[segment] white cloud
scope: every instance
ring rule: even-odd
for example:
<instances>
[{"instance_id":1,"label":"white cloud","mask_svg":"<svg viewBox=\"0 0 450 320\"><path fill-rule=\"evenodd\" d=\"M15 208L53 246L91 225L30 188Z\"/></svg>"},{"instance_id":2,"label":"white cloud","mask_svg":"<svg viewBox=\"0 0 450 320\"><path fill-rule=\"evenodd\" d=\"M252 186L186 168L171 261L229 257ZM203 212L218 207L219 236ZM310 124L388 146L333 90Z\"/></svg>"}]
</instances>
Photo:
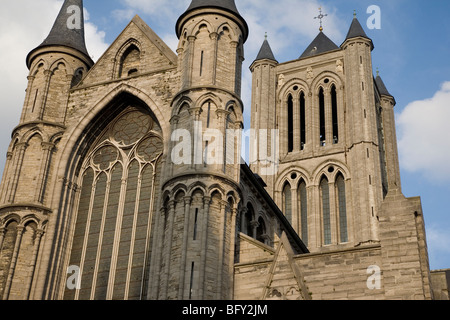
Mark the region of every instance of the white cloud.
<instances>
[{"instance_id":1,"label":"white cloud","mask_svg":"<svg viewBox=\"0 0 450 320\"><path fill-rule=\"evenodd\" d=\"M448 268L448 261L447 257L450 256L450 246L447 245L450 241L450 233L441 226L432 225L427 228L426 232L428 251L429 251L430 263L435 268L441 269L444 268Z\"/></svg>"},{"instance_id":2,"label":"white cloud","mask_svg":"<svg viewBox=\"0 0 450 320\"><path fill-rule=\"evenodd\" d=\"M450 159L450 133L449 129L450 109L450 82L445 82L432 98L424 100L411 102L405 108L397 117L397 123L399 131L399 149L401 164L402 167L411 172L420 172L430 180L445 181L450 178L450 167L447 160Z\"/></svg>"},{"instance_id":3,"label":"white cloud","mask_svg":"<svg viewBox=\"0 0 450 320\"><path fill-rule=\"evenodd\" d=\"M3 171L6 151L10 141L10 135L13 129L18 123L22 109L27 83L28 70L25 61L27 54L44 40L50 31L63 2L59 0L42 0L36 1L22 0L8 1L7 10L0 10L0 43L2 43L2 50L0 50L0 56L2 75L0 79L0 105L2 116L0 120L0 172ZM105 34L97 29L95 25L88 22L85 29L86 33L86 41L89 52L96 60L107 47L104 41ZM88 13L85 18L90 18Z\"/></svg>"}]
</instances>

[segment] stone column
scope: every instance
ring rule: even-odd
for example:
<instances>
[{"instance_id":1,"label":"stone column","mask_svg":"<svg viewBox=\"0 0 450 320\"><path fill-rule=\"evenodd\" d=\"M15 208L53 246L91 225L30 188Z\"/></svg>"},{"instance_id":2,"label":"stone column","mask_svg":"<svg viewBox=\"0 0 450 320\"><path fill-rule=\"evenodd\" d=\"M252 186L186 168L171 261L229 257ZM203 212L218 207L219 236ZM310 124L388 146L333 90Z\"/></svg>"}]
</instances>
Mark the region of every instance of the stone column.
<instances>
[{"instance_id":1,"label":"stone column","mask_svg":"<svg viewBox=\"0 0 450 320\"><path fill-rule=\"evenodd\" d=\"M207 250L208 226L209 210L211 197L206 196L208 197L204 197L203 217L202 226L201 250L200 254L201 256L200 274L199 285L199 299L205 299L205 282L204 284L206 266Z\"/></svg>"},{"instance_id":2,"label":"stone column","mask_svg":"<svg viewBox=\"0 0 450 320\"><path fill-rule=\"evenodd\" d=\"M21 226L18 226L16 230L17 230L17 234L15 244L11 261L9 268L7 280L3 296L3 300L8 300L14 274L16 266L18 256L25 227Z\"/></svg>"},{"instance_id":3,"label":"stone column","mask_svg":"<svg viewBox=\"0 0 450 320\"><path fill-rule=\"evenodd\" d=\"M224 254L225 256L224 248L225 236L226 236L225 232L226 222L226 206L229 204L225 201L221 201L220 206L220 229L219 248L218 252L219 254L217 271L218 269L218 279L217 281L218 287L216 299L221 301L222 297L222 289L223 285L222 284L223 272L224 266L223 268Z\"/></svg>"},{"instance_id":4,"label":"stone column","mask_svg":"<svg viewBox=\"0 0 450 320\"><path fill-rule=\"evenodd\" d=\"M184 296L185 276L187 268L186 264L188 245L189 229L190 215L190 211L192 199L191 195L184 198L184 214L185 218L184 220L183 245L181 255L181 260L179 280L179 286L178 299L182 300L185 298Z\"/></svg>"},{"instance_id":5,"label":"stone column","mask_svg":"<svg viewBox=\"0 0 450 320\"><path fill-rule=\"evenodd\" d=\"M35 192L35 201L39 203L43 204L45 193L44 195L46 177L48 173L49 169L49 165L50 161L51 153L54 147L54 143L47 143L43 142L42 145L42 159L37 182L38 184Z\"/></svg>"},{"instance_id":6,"label":"stone column","mask_svg":"<svg viewBox=\"0 0 450 320\"><path fill-rule=\"evenodd\" d=\"M26 143L20 143L16 145L16 148L14 164L13 175L10 180L11 180L10 188L7 192L6 201L10 203L14 203L15 194L17 190L18 183L19 177L23 162L26 149L29 145Z\"/></svg>"},{"instance_id":7,"label":"stone column","mask_svg":"<svg viewBox=\"0 0 450 320\"><path fill-rule=\"evenodd\" d=\"M28 277L27 278L27 285L24 294L24 300L28 300L29 298L35 270L37 260L37 256L38 254L42 236L43 236L44 232L43 230L36 230L35 233L35 238L30 268L30 273Z\"/></svg>"}]
</instances>

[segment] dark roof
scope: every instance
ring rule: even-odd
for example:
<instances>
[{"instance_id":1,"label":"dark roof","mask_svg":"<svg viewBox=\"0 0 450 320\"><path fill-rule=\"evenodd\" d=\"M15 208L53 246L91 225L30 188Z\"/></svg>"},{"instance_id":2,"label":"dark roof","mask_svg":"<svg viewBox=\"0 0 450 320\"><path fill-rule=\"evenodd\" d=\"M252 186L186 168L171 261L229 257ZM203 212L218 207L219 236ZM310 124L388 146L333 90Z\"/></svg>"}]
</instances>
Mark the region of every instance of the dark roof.
<instances>
[{"instance_id":1,"label":"dark roof","mask_svg":"<svg viewBox=\"0 0 450 320\"><path fill-rule=\"evenodd\" d=\"M176 24L176 28L177 36L180 37L181 31L179 25L182 19L188 14L193 11L198 9L209 8L215 8L222 9L229 12L233 14L237 17L239 22L241 22L244 29L244 41L246 41L248 36L249 30L248 26L244 18L240 14L237 8L234 0L192 0L191 4L186 11L181 15Z\"/></svg>"},{"instance_id":2,"label":"dark roof","mask_svg":"<svg viewBox=\"0 0 450 320\"><path fill-rule=\"evenodd\" d=\"M318 35L312 42L300 57L301 58L309 57L338 49L340 48L322 32L321 31Z\"/></svg>"},{"instance_id":3,"label":"dark roof","mask_svg":"<svg viewBox=\"0 0 450 320\"><path fill-rule=\"evenodd\" d=\"M379 91L380 95L384 95L386 96L393 97L389 92L386 87L383 81L379 75L378 74L375 80L377 86Z\"/></svg>"},{"instance_id":4,"label":"dark roof","mask_svg":"<svg viewBox=\"0 0 450 320\"><path fill-rule=\"evenodd\" d=\"M370 39L365 32L360 23L356 17L355 16L352 22L348 33L346 37L346 39L349 39L359 37L363 37L369 39Z\"/></svg>"},{"instance_id":5,"label":"dark roof","mask_svg":"<svg viewBox=\"0 0 450 320\"><path fill-rule=\"evenodd\" d=\"M51 31L48 36L40 46L59 45L70 47L88 55L87 49L85 44L84 27L83 0L66 0L55 22ZM78 30L77 28L69 29L68 24L68 19L73 15L72 11L68 11L69 6L76 6L80 8L81 20L80 28Z\"/></svg>"},{"instance_id":6,"label":"dark roof","mask_svg":"<svg viewBox=\"0 0 450 320\"><path fill-rule=\"evenodd\" d=\"M81 0L65 0L53 26L48 36L34 51L43 47L58 46L68 47L76 50L89 57L85 42L84 24L83 1ZM80 9L80 19L81 23L79 28L69 28L71 20L71 18L77 12L70 10L69 6L74 6Z\"/></svg>"},{"instance_id":7,"label":"dark roof","mask_svg":"<svg viewBox=\"0 0 450 320\"><path fill-rule=\"evenodd\" d=\"M224 9L233 13L237 15L240 15L237 8L234 0L193 0L191 4L188 8L186 12L188 12L192 10L207 7L218 7Z\"/></svg>"},{"instance_id":8,"label":"dark roof","mask_svg":"<svg viewBox=\"0 0 450 320\"><path fill-rule=\"evenodd\" d=\"M263 41L263 43L255 61L262 60L266 59L271 60L278 62L275 58L271 48L267 39Z\"/></svg>"}]
</instances>

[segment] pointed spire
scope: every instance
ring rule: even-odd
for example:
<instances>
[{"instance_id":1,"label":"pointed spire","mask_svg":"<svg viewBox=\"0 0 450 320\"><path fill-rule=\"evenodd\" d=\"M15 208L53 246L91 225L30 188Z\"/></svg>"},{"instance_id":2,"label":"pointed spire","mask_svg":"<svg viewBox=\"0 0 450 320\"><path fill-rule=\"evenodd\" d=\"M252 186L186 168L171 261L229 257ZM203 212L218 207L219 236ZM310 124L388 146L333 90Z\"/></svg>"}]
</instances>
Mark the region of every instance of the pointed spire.
<instances>
[{"instance_id":1,"label":"pointed spire","mask_svg":"<svg viewBox=\"0 0 450 320\"><path fill-rule=\"evenodd\" d=\"M263 43L255 61L267 59L267 60L271 60L277 62L278 62L274 56L273 52L271 48L267 39L267 33L266 33L264 42Z\"/></svg>"},{"instance_id":2,"label":"pointed spire","mask_svg":"<svg viewBox=\"0 0 450 320\"><path fill-rule=\"evenodd\" d=\"M83 0L65 0L53 26L47 38L36 48L29 54L41 48L58 46L63 47L67 47L78 51L90 59L85 42L84 21Z\"/></svg>"},{"instance_id":3,"label":"pointed spire","mask_svg":"<svg viewBox=\"0 0 450 320\"><path fill-rule=\"evenodd\" d=\"M358 37L362 37L370 39L365 32L363 28L358 20L356 15L356 11L354 11L354 17L348 33L346 37L346 39L348 39Z\"/></svg>"},{"instance_id":4,"label":"pointed spire","mask_svg":"<svg viewBox=\"0 0 450 320\"><path fill-rule=\"evenodd\" d=\"M350 39L361 37L370 40L372 48L372 50L374 49L374 45L373 44L372 39L369 38L363 28L358 19L357 20L356 10L354 10L353 16L353 20L344 42Z\"/></svg>"},{"instance_id":5,"label":"pointed spire","mask_svg":"<svg viewBox=\"0 0 450 320\"><path fill-rule=\"evenodd\" d=\"M386 87L381 77L380 77L378 69L377 70L377 75L375 81L379 91L380 95L383 95L394 98L393 97L389 92Z\"/></svg>"}]
</instances>

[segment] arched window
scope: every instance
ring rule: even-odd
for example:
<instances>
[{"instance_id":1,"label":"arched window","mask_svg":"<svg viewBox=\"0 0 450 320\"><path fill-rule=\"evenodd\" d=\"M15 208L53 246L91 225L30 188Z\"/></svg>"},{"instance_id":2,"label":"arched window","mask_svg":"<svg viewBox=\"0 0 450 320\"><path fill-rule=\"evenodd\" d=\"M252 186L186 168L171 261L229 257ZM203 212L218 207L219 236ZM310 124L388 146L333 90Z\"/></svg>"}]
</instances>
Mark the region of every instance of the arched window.
<instances>
[{"instance_id":1,"label":"arched window","mask_svg":"<svg viewBox=\"0 0 450 320\"><path fill-rule=\"evenodd\" d=\"M263 243L266 243L266 225L263 218L261 216L258 220L258 224L256 238L259 241Z\"/></svg>"},{"instance_id":2,"label":"arched window","mask_svg":"<svg viewBox=\"0 0 450 320\"><path fill-rule=\"evenodd\" d=\"M346 197L346 193L345 180L340 172L336 180L336 191L338 208L339 218L339 222L340 242L343 243L348 242L347 220Z\"/></svg>"},{"instance_id":3,"label":"arched window","mask_svg":"<svg viewBox=\"0 0 450 320\"><path fill-rule=\"evenodd\" d=\"M64 299L96 300L115 299L142 299L143 270L149 271L148 247L150 239L148 234L151 211L157 198L155 190L161 175L160 161L163 150L163 144L160 127L147 112L140 108L132 106L125 110L103 130L87 155L83 164L83 172L80 183L81 189L76 219L74 239L71 250L70 265L79 266L82 273L81 290L66 290Z\"/></svg>"},{"instance_id":4,"label":"arched window","mask_svg":"<svg viewBox=\"0 0 450 320\"><path fill-rule=\"evenodd\" d=\"M332 112L332 125L333 131L333 143L336 144L339 142L339 136L338 115L338 110L337 95L336 86L333 84L331 88L331 92Z\"/></svg>"},{"instance_id":5,"label":"arched window","mask_svg":"<svg viewBox=\"0 0 450 320\"><path fill-rule=\"evenodd\" d=\"M288 152L293 152L294 148L294 123L293 108L294 106L293 99L292 95L289 95L287 108L288 110L287 114L288 120Z\"/></svg>"},{"instance_id":6,"label":"arched window","mask_svg":"<svg viewBox=\"0 0 450 320\"><path fill-rule=\"evenodd\" d=\"M120 64L119 75L120 78L125 77L131 76L137 73L138 73L140 66L140 56L141 54L139 49L136 45L132 44L126 50L121 58Z\"/></svg>"},{"instance_id":7,"label":"arched window","mask_svg":"<svg viewBox=\"0 0 450 320\"><path fill-rule=\"evenodd\" d=\"M287 220L292 224L292 196L291 187L289 183L286 183L283 189L283 208L284 216L285 214Z\"/></svg>"},{"instance_id":8,"label":"arched window","mask_svg":"<svg viewBox=\"0 0 450 320\"><path fill-rule=\"evenodd\" d=\"M325 97L323 88L321 87L319 91L319 117L320 137L320 144L321 146L325 146L326 138L326 130L325 109Z\"/></svg>"},{"instance_id":9,"label":"arched window","mask_svg":"<svg viewBox=\"0 0 450 320\"><path fill-rule=\"evenodd\" d=\"M253 232L253 228L252 224L254 217L254 211L253 206L249 203L247 206L247 211L245 217L245 226L244 230L245 230L247 235L251 237L254 237Z\"/></svg>"},{"instance_id":10,"label":"arched window","mask_svg":"<svg viewBox=\"0 0 450 320\"><path fill-rule=\"evenodd\" d=\"M305 96L304 92L301 92L300 97L300 150L304 150L304 147L306 143L306 103Z\"/></svg>"},{"instance_id":11,"label":"arched window","mask_svg":"<svg viewBox=\"0 0 450 320\"><path fill-rule=\"evenodd\" d=\"M323 226L323 240L325 245L331 244L331 229L330 206L330 199L329 186L327 178L323 177L320 184L320 193L322 205L321 206Z\"/></svg>"},{"instance_id":12,"label":"arched window","mask_svg":"<svg viewBox=\"0 0 450 320\"><path fill-rule=\"evenodd\" d=\"M308 213L307 192L306 185L305 181L302 179L299 184L298 189L297 195L298 199L298 206L300 209L301 232L301 238L305 244L306 245L308 245L308 216L307 218Z\"/></svg>"}]
</instances>

